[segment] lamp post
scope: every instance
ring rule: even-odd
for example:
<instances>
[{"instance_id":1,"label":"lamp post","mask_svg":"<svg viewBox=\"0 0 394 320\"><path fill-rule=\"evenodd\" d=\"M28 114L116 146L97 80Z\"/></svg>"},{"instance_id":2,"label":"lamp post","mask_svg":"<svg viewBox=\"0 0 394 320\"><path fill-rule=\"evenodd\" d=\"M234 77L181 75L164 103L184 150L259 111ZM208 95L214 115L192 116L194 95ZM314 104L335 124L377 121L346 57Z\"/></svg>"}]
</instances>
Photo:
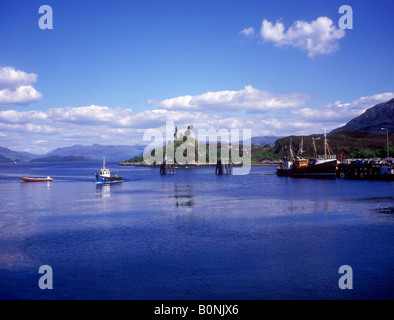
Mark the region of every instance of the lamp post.
<instances>
[{"instance_id":1,"label":"lamp post","mask_svg":"<svg viewBox=\"0 0 394 320\"><path fill-rule=\"evenodd\" d=\"M387 140L387 158L389 158L389 146L388 133L388 129L386 128L381 128L381 130L386 130Z\"/></svg>"}]
</instances>

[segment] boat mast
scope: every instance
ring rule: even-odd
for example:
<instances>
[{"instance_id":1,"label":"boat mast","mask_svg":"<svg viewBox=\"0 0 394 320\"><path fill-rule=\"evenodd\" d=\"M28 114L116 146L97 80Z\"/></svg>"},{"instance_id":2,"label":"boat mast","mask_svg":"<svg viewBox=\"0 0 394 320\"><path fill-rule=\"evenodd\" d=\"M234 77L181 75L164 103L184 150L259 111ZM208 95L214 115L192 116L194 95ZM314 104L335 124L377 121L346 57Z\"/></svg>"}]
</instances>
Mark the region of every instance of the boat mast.
<instances>
[{"instance_id":1,"label":"boat mast","mask_svg":"<svg viewBox=\"0 0 394 320\"><path fill-rule=\"evenodd\" d=\"M301 156L302 155L304 151L303 150L303 138L302 136L301 141L299 147L299 149L297 155L297 156Z\"/></svg>"},{"instance_id":2,"label":"boat mast","mask_svg":"<svg viewBox=\"0 0 394 320\"><path fill-rule=\"evenodd\" d=\"M316 138L312 137L313 142L314 154L316 160L317 158L317 152L316 148L315 139Z\"/></svg>"},{"instance_id":3,"label":"boat mast","mask_svg":"<svg viewBox=\"0 0 394 320\"><path fill-rule=\"evenodd\" d=\"M292 145L291 147L292 143L292 139L290 138L289 148L290 152L290 158L291 160L295 157L294 156L292 148Z\"/></svg>"},{"instance_id":4,"label":"boat mast","mask_svg":"<svg viewBox=\"0 0 394 320\"><path fill-rule=\"evenodd\" d=\"M103 156L103 169L105 169L105 156Z\"/></svg>"},{"instance_id":5,"label":"boat mast","mask_svg":"<svg viewBox=\"0 0 394 320\"><path fill-rule=\"evenodd\" d=\"M324 159L327 160L327 142L326 135L327 137L326 131L325 129L324 136Z\"/></svg>"}]
</instances>

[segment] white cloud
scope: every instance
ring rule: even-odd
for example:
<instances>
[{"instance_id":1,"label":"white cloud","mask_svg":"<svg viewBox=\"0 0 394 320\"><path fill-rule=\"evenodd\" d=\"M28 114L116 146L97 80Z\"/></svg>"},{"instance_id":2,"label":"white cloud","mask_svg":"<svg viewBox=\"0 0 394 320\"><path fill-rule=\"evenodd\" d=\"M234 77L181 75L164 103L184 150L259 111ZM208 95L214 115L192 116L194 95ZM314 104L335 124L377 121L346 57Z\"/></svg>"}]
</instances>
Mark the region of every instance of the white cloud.
<instances>
[{"instance_id":1,"label":"white cloud","mask_svg":"<svg viewBox=\"0 0 394 320\"><path fill-rule=\"evenodd\" d=\"M34 102L38 101L42 98L42 94L37 91L31 84L35 83L37 80L37 75L33 73L29 74L23 71L16 70L12 67L7 66L0 68L0 106L27 105Z\"/></svg>"},{"instance_id":2,"label":"white cloud","mask_svg":"<svg viewBox=\"0 0 394 320\"><path fill-rule=\"evenodd\" d=\"M12 67L7 66L0 68L0 89L9 88L13 88L34 83L37 81L37 75L33 73L28 74L28 73L18 70L16 70Z\"/></svg>"},{"instance_id":3,"label":"white cloud","mask_svg":"<svg viewBox=\"0 0 394 320\"><path fill-rule=\"evenodd\" d=\"M245 28L239 32L242 35L246 37L250 37L254 36L254 33L255 31L253 27L247 27L249 28Z\"/></svg>"},{"instance_id":4,"label":"white cloud","mask_svg":"<svg viewBox=\"0 0 394 320\"><path fill-rule=\"evenodd\" d=\"M183 119L186 115L189 119L192 115L186 112L178 112L166 110L147 110L139 112L134 112L130 109L112 108L105 106L90 105L92 106L75 107L55 108L49 109L46 113L48 121L59 122L59 123L92 126L104 126L110 128L143 128L155 126L171 118L178 121Z\"/></svg>"},{"instance_id":5,"label":"white cloud","mask_svg":"<svg viewBox=\"0 0 394 320\"><path fill-rule=\"evenodd\" d=\"M52 135L56 133L60 133L61 129L53 127L49 125L37 125L32 123L22 124L24 125L18 124L10 124L0 123L0 130L10 132L11 132L12 135L14 132L21 133L31 133L47 135Z\"/></svg>"},{"instance_id":6,"label":"white cloud","mask_svg":"<svg viewBox=\"0 0 394 320\"><path fill-rule=\"evenodd\" d=\"M42 94L38 92L31 86L20 86L14 89L6 89L0 90L0 106L24 105L28 105L29 104L37 101L42 98Z\"/></svg>"},{"instance_id":7,"label":"white cloud","mask_svg":"<svg viewBox=\"0 0 394 320\"><path fill-rule=\"evenodd\" d=\"M90 124L103 124L108 123L114 120L117 109L111 109L105 106L101 106L91 105L92 106L75 107L53 108L48 110L47 114L50 120L55 121L71 123ZM125 109L121 112L128 113L129 109Z\"/></svg>"},{"instance_id":8,"label":"white cloud","mask_svg":"<svg viewBox=\"0 0 394 320\"><path fill-rule=\"evenodd\" d=\"M18 123L20 124L27 123L38 120L43 120L47 118L47 114L45 112L39 111L21 111L11 110L7 110L5 111L0 111L0 121L6 123Z\"/></svg>"},{"instance_id":9,"label":"white cloud","mask_svg":"<svg viewBox=\"0 0 394 320\"><path fill-rule=\"evenodd\" d=\"M196 131L200 129L252 129L252 136L263 135L281 135L323 133L325 128L328 132L362 113L366 109L394 97L394 93L385 93L362 97L349 103L335 102L316 108L309 108L301 107L297 110L292 110L281 115L264 113L245 114L241 115L237 112L231 112L211 113L206 106L208 102L216 108L222 108L221 103L228 104L240 100L250 107L251 101L256 101L261 94L264 99L268 95L278 96L271 93L262 93L258 90L252 94L246 90L238 91L223 91L197 96L184 96L189 98L179 99L169 105L171 109L157 109L134 112L130 109L113 108L95 105L79 107L53 108L46 111L23 111L9 110L0 112L0 145L20 150L31 148L33 152L39 153L43 148L50 149L77 144L143 144L142 138L146 129L153 128L160 128L164 130L167 121L174 121L180 130L184 130L190 124L194 125ZM199 110L188 111L190 106L197 106ZM243 96L249 97L250 101Z\"/></svg>"},{"instance_id":10,"label":"white cloud","mask_svg":"<svg viewBox=\"0 0 394 320\"><path fill-rule=\"evenodd\" d=\"M349 103L345 103L338 101L323 106L319 108L303 108L299 110L292 111L293 114L301 117L306 120L310 121L329 122L342 123L347 122L356 117L360 115L364 112L369 108L375 105L389 100L394 98L394 93L387 93L377 94L370 96L362 97L353 101Z\"/></svg>"},{"instance_id":11,"label":"white cloud","mask_svg":"<svg viewBox=\"0 0 394 320\"><path fill-rule=\"evenodd\" d=\"M188 95L159 101L149 100L147 104L156 106L163 109L170 110L207 111L220 111L224 112L233 111L240 111L244 110L248 113L264 113L282 109L300 107L310 100L310 95L303 93L277 94L268 91L256 89L251 86L247 86L243 89L238 91L227 91L208 92L200 95L192 96Z\"/></svg>"},{"instance_id":12,"label":"white cloud","mask_svg":"<svg viewBox=\"0 0 394 320\"><path fill-rule=\"evenodd\" d=\"M332 53L340 49L338 40L345 36L345 31L335 27L333 21L327 17L320 17L309 23L305 21L299 20L293 23L293 24L286 32L283 22L278 21L274 24L271 22L264 19L261 26L260 35L263 40L273 42L276 46L283 47L295 47L307 52L309 57L313 57L316 55L322 55Z\"/></svg>"}]
</instances>

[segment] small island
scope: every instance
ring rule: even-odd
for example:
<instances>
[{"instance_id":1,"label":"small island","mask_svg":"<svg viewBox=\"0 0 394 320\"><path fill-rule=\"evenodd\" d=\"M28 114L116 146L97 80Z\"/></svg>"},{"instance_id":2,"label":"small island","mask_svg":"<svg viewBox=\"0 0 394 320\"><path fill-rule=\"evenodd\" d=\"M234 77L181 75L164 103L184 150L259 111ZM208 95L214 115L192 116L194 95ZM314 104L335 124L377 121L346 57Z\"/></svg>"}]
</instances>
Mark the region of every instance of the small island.
<instances>
[{"instance_id":1,"label":"small island","mask_svg":"<svg viewBox=\"0 0 394 320\"><path fill-rule=\"evenodd\" d=\"M193 126L190 124L184 134L180 133L177 127L175 129L174 138L173 142L169 141L168 144L173 144L174 152L176 152L180 146L186 142L189 143L194 144L194 154L192 162L183 164L174 164L178 167L215 167L217 163L209 163L210 153L209 143L203 144L194 139ZM280 162L280 155L275 153L275 147L268 144L262 146L258 146L251 144L251 165L256 166L277 166ZM119 163L120 166L152 167L159 167L160 163L155 163L149 164L144 161L144 154ZM152 158L158 150L165 157L167 145L166 145L157 150L153 149L150 151ZM216 143L216 159L221 159L222 145L221 143ZM198 160L203 155L201 150L203 149L205 153L205 163L199 163ZM231 146L222 146L225 148L229 148L229 159L232 164ZM241 158L243 155L243 146L241 143L239 153ZM242 165L233 164L233 166L240 166Z\"/></svg>"}]
</instances>

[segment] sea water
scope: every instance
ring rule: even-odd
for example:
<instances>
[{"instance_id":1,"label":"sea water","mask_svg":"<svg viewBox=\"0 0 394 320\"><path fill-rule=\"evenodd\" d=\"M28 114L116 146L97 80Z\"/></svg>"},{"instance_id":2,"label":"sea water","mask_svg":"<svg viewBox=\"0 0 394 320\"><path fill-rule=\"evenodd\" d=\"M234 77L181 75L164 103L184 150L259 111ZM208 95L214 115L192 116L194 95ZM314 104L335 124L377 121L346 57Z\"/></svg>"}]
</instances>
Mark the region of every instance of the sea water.
<instances>
[{"instance_id":1,"label":"sea water","mask_svg":"<svg viewBox=\"0 0 394 320\"><path fill-rule=\"evenodd\" d=\"M101 168L101 163L0 164L0 299L7 299L310 299L394 299L394 182L374 181L297 179L275 176L275 167L253 167L250 174L242 176L228 175L215 176L215 168L192 168L178 169L174 175L159 175L159 168L118 167L116 163L107 163L107 167L125 178L123 183L111 185L96 184L94 174ZM53 290L43 290L37 285L41 275L37 272L42 265L51 266L53 273ZM340 277L339 268L344 265L352 267L352 289L341 289L338 284ZM53 182L27 183L20 180L22 176L41 177L52 176Z\"/></svg>"}]
</instances>

